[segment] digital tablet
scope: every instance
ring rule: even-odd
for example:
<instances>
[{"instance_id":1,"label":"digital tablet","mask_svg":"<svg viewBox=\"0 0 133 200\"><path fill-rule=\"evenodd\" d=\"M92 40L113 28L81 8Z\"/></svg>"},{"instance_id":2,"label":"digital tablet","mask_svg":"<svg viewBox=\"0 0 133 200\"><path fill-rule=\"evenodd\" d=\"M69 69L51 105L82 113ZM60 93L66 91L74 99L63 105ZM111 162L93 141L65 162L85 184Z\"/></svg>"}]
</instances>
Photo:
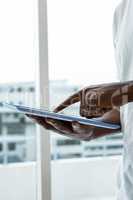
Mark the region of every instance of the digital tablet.
<instances>
[{"instance_id":1,"label":"digital tablet","mask_svg":"<svg viewBox=\"0 0 133 200\"><path fill-rule=\"evenodd\" d=\"M76 121L82 124L87 125L91 125L102 128L113 129L118 129L120 128L120 124L111 123L107 123L95 118L89 119L82 117L75 116L71 115L66 115L49 111L43 109L39 109L30 107L23 105L15 104L11 104L6 102L2 103L2 104L10 109L12 109L16 111L16 112L20 112L20 113L32 115L40 117L55 119L59 120L73 122L71 121Z\"/></svg>"}]
</instances>

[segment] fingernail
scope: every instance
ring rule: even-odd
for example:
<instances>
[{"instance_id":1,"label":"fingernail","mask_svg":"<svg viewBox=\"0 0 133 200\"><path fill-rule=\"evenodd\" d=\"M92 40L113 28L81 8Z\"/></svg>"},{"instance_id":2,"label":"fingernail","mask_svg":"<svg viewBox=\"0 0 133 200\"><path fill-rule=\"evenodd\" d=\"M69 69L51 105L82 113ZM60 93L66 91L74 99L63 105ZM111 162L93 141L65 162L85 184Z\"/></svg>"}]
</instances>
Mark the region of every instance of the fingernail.
<instances>
[{"instance_id":1,"label":"fingernail","mask_svg":"<svg viewBox=\"0 0 133 200\"><path fill-rule=\"evenodd\" d=\"M55 124L56 122L54 120L50 119L46 119L46 122L51 124Z\"/></svg>"},{"instance_id":2,"label":"fingernail","mask_svg":"<svg viewBox=\"0 0 133 200\"><path fill-rule=\"evenodd\" d=\"M74 126L79 126L79 123L77 121L74 121L72 122L72 126L76 127Z\"/></svg>"}]
</instances>

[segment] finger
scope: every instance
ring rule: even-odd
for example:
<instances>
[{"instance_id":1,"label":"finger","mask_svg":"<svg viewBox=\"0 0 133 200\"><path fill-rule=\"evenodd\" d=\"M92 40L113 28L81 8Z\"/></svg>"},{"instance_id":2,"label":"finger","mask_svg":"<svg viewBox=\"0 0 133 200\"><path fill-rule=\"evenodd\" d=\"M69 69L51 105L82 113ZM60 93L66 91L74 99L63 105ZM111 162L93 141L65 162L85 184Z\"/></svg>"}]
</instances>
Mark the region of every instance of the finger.
<instances>
[{"instance_id":1,"label":"finger","mask_svg":"<svg viewBox=\"0 0 133 200\"><path fill-rule=\"evenodd\" d=\"M86 130L82 131L84 130L81 131L81 130L83 127L78 124L80 126L76 127L80 129L79 131L75 128L73 128L74 124L74 122L72 123L68 123L68 124L63 122L63 121L47 120L48 123L52 125L55 129L56 130L62 135L70 137L74 139L85 140L87 139L88 140L92 139L92 134L90 132L87 134L85 133L88 133L84 131Z\"/></svg>"},{"instance_id":2,"label":"finger","mask_svg":"<svg viewBox=\"0 0 133 200\"><path fill-rule=\"evenodd\" d=\"M82 102L82 97L83 97L86 90L88 91L94 89L98 88L96 87L98 86L94 85L92 86L91 86L87 88L85 88L81 90L69 97L67 99L54 109L54 112L58 112L66 108L71 105L80 101L81 100Z\"/></svg>"},{"instance_id":3,"label":"finger","mask_svg":"<svg viewBox=\"0 0 133 200\"><path fill-rule=\"evenodd\" d=\"M106 113L107 112L113 109L110 107L106 108L102 108L93 106L89 107L80 107L80 115L87 118L99 117Z\"/></svg>"},{"instance_id":4,"label":"finger","mask_svg":"<svg viewBox=\"0 0 133 200\"><path fill-rule=\"evenodd\" d=\"M90 117L90 118L98 116L103 114L103 110L101 110L101 108L94 106L84 106L84 108L81 104L80 109L80 115L84 117Z\"/></svg>"},{"instance_id":5,"label":"finger","mask_svg":"<svg viewBox=\"0 0 133 200\"><path fill-rule=\"evenodd\" d=\"M31 119L33 122L38 124L42 126L46 129L53 129L53 127L46 122L46 118L42 117L40 117L33 115L26 114L27 117L31 118Z\"/></svg>"},{"instance_id":6,"label":"finger","mask_svg":"<svg viewBox=\"0 0 133 200\"><path fill-rule=\"evenodd\" d=\"M78 92L67 98L67 99L54 109L54 112L58 112L66 108L71 105L80 101L80 91Z\"/></svg>"},{"instance_id":7,"label":"finger","mask_svg":"<svg viewBox=\"0 0 133 200\"><path fill-rule=\"evenodd\" d=\"M94 128L96 127L89 125L85 125L81 124L78 122L72 122L73 131L81 135L82 137L83 138L92 139L94 134Z\"/></svg>"},{"instance_id":8,"label":"finger","mask_svg":"<svg viewBox=\"0 0 133 200\"><path fill-rule=\"evenodd\" d=\"M26 116L30 118L32 120L36 122L43 121L46 119L43 117L35 116L37 115L26 114Z\"/></svg>"},{"instance_id":9,"label":"finger","mask_svg":"<svg viewBox=\"0 0 133 200\"><path fill-rule=\"evenodd\" d=\"M91 91L89 90L95 89L99 87L98 85L94 85L87 87L81 90L69 97L67 99L54 109L54 112L58 112L66 108L71 105L80 101L81 99L81 102L84 95L84 93L87 91ZM105 85L107 84L103 84L103 86Z\"/></svg>"},{"instance_id":10,"label":"finger","mask_svg":"<svg viewBox=\"0 0 133 200\"><path fill-rule=\"evenodd\" d=\"M93 127L94 126L89 125L85 125L80 123L76 121L74 121L73 123L72 121L72 126L75 131L79 133L85 133Z\"/></svg>"},{"instance_id":11,"label":"finger","mask_svg":"<svg viewBox=\"0 0 133 200\"><path fill-rule=\"evenodd\" d=\"M72 133L73 133L71 124L69 123L57 120L50 119L46 119L46 122L52 126L57 130L60 132L66 133L68 135Z\"/></svg>"},{"instance_id":12,"label":"finger","mask_svg":"<svg viewBox=\"0 0 133 200\"><path fill-rule=\"evenodd\" d=\"M104 114L101 118L102 121L106 122L119 124L120 122L120 110L118 109L112 109L112 110Z\"/></svg>"}]
</instances>

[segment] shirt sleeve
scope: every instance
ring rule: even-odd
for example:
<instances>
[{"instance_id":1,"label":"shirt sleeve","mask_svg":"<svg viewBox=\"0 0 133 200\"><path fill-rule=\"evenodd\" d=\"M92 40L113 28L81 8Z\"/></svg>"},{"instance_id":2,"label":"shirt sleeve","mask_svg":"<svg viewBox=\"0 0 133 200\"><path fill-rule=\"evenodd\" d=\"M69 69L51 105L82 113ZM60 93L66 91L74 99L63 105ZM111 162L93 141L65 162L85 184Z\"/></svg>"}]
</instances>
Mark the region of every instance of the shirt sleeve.
<instances>
[{"instance_id":1,"label":"shirt sleeve","mask_svg":"<svg viewBox=\"0 0 133 200\"><path fill-rule=\"evenodd\" d=\"M115 49L116 45L118 35L119 21L119 9L120 5L116 7L113 18L113 42L114 47Z\"/></svg>"}]
</instances>

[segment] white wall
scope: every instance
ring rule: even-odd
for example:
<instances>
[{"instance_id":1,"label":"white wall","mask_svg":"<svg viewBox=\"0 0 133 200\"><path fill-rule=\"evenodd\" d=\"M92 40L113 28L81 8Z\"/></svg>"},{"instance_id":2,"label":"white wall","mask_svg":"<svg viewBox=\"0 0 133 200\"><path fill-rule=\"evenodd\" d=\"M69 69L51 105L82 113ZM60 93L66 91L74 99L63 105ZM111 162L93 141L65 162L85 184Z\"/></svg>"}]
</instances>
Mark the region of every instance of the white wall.
<instances>
[{"instance_id":1,"label":"white wall","mask_svg":"<svg viewBox=\"0 0 133 200\"><path fill-rule=\"evenodd\" d=\"M98 198L98 200L103 197L114 197L116 193L116 174L118 169L119 157L110 158L99 158L85 159L79 160L81 159L66 160L56 161L52 161L52 200L89 200L92 198ZM36 200L36 166L33 162L29 164L19 164L3 166L0 166L0 200Z\"/></svg>"}]
</instances>

